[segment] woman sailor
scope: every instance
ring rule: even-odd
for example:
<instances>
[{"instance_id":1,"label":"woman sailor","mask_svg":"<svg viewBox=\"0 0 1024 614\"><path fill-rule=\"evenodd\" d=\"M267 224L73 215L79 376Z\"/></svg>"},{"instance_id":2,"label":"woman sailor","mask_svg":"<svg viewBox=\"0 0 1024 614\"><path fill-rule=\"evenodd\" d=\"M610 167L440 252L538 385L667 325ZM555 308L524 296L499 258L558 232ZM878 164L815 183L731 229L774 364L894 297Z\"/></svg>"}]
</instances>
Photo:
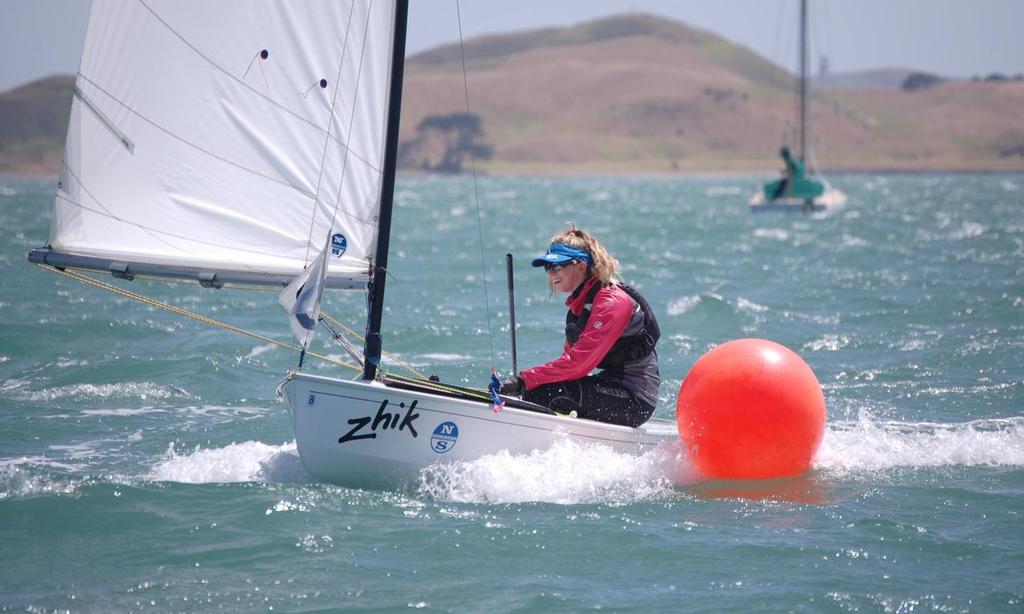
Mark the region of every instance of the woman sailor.
<instances>
[{"instance_id":1,"label":"woman sailor","mask_svg":"<svg viewBox=\"0 0 1024 614\"><path fill-rule=\"evenodd\" d=\"M634 290L618 281L619 264L592 235L572 225L554 236L546 253L533 261L533 267L545 267L549 288L553 291L568 293L564 348L560 358L526 370L501 381L500 394L522 395L525 400L548 407L559 413L575 413L576 417L635 427L647 421L655 409L660 378L654 346L660 334L654 315L645 299ZM595 375L589 375L596 367L601 371Z\"/></svg>"}]
</instances>

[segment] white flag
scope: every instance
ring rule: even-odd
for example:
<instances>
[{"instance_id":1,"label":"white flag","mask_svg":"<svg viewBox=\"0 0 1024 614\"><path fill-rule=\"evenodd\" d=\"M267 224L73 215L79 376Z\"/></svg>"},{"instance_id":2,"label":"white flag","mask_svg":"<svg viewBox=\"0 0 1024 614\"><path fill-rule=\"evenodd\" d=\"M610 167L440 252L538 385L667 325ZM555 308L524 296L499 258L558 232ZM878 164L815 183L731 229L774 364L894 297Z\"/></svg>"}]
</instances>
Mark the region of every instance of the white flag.
<instances>
[{"instance_id":1,"label":"white flag","mask_svg":"<svg viewBox=\"0 0 1024 614\"><path fill-rule=\"evenodd\" d=\"M279 296L279 303L290 313L290 326L293 333L300 343L303 349L307 348L313 336L320 314L320 303L327 272L327 259L330 249L329 240L316 259L299 275L286 286Z\"/></svg>"}]
</instances>

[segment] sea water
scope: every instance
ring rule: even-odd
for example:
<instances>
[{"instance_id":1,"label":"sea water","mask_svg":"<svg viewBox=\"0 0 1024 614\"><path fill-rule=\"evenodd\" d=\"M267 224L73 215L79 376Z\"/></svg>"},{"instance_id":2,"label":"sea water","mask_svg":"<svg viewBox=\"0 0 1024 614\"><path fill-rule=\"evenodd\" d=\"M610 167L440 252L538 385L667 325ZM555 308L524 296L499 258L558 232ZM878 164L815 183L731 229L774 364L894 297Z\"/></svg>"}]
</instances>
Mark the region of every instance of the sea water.
<instances>
[{"instance_id":1,"label":"sea water","mask_svg":"<svg viewBox=\"0 0 1024 614\"><path fill-rule=\"evenodd\" d=\"M833 179L850 197L845 207L827 214L751 214L745 202L758 186L753 178L478 178L400 178L384 320L387 369L400 372L402 363L455 384L485 386L492 366L506 374L511 368L504 254L515 254L519 366L538 364L559 354L564 306L529 262L569 220L595 233L622 263L624 279L641 289L658 312L663 336L658 348L663 379L656 417L672 419L678 387L697 357L724 341L744 337L770 338L802 354L822 383L828 412L827 430L810 472L797 478L760 482L679 483L658 459L564 441L527 455L502 452L466 463L428 467L416 488L393 492L355 490L319 482L306 472L296 452L289 414L274 389L298 358L286 350L100 291L26 263L25 252L47 242L54 182L0 179L0 609L8 611L413 609L471 611L1022 611L1024 602L1024 175L1010 175L849 175ZM129 289L278 340L289 341L287 321L273 294L134 281ZM365 295L330 293L324 310L357 331L364 325ZM352 378L353 371L308 359L307 371ZM321 331L317 346L334 357L346 357Z\"/></svg>"}]
</instances>

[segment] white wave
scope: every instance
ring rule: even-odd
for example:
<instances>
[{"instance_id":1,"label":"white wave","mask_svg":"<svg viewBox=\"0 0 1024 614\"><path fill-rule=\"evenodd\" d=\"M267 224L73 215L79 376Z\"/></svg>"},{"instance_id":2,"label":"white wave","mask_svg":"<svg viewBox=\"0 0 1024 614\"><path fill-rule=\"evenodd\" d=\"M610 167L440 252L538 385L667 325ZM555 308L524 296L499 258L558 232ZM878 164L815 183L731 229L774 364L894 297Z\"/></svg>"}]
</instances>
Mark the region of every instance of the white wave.
<instances>
[{"instance_id":1,"label":"white wave","mask_svg":"<svg viewBox=\"0 0 1024 614\"><path fill-rule=\"evenodd\" d=\"M843 471L861 471L903 467L978 466L1024 466L1024 417L979 420L962 423L919 423L876 420L867 412L861 412L857 420L831 423L827 429L821 446L812 464L816 469Z\"/></svg>"},{"instance_id":2,"label":"white wave","mask_svg":"<svg viewBox=\"0 0 1024 614\"><path fill-rule=\"evenodd\" d=\"M960 240L968 238L973 238L981 235L988 230L986 226L976 222L964 221L960 228L950 234L948 239L955 240Z\"/></svg>"},{"instance_id":3,"label":"white wave","mask_svg":"<svg viewBox=\"0 0 1024 614\"><path fill-rule=\"evenodd\" d=\"M670 302L667 307L667 313L671 316L678 316L686 313L695 307L700 303L701 299L700 295L691 295L676 299Z\"/></svg>"},{"instance_id":4,"label":"white wave","mask_svg":"<svg viewBox=\"0 0 1024 614\"><path fill-rule=\"evenodd\" d=\"M189 453L179 453L172 441L162 460L152 467L145 477L151 480L198 484L213 483L300 481L303 473L294 442L274 446L255 441L233 443L224 447L204 449L198 445Z\"/></svg>"},{"instance_id":5,"label":"white wave","mask_svg":"<svg viewBox=\"0 0 1024 614\"><path fill-rule=\"evenodd\" d=\"M182 398L192 398L188 392L175 386L167 386L146 382L130 382L126 383L96 384L76 384L39 390L24 390L22 386L13 386L18 389L20 400L50 402L61 399L70 398L78 399L85 398L114 399L137 398L143 400ZM4 389L12 389L5 383Z\"/></svg>"},{"instance_id":6,"label":"white wave","mask_svg":"<svg viewBox=\"0 0 1024 614\"><path fill-rule=\"evenodd\" d=\"M811 352L822 351L837 351L850 345L850 337L846 335L832 334L827 334L822 337L813 341L804 344L800 349Z\"/></svg>"},{"instance_id":7,"label":"white wave","mask_svg":"<svg viewBox=\"0 0 1024 614\"><path fill-rule=\"evenodd\" d=\"M43 457L26 458L12 460L0 460L0 501L7 499L16 499L55 495L70 494L74 493L80 485L81 481L56 477L39 471L39 467L51 467L65 470L72 466L65 463L59 463Z\"/></svg>"},{"instance_id":8,"label":"white wave","mask_svg":"<svg viewBox=\"0 0 1024 614\"><path fill-rule=\"evenodd\" d=\"M276 503L276 504L265 511L265 515L270 515L274 513L287 512L306 512L310 509L308 505L291 501L281 500Z\"/></svg>"},{"instance_id":9,"label":"white wave","mask_svg":"<svg viewBox=\"0 0 1024 614\"><path fill-rule=\"evenodd\" d=\"M420 360L429 361L425 364L430 364L436 362L460 362L472 359L472 357L468 355L455 353L425 353L417 356L417 365L421 364Z\"/></svg>"},{"instance_id":10,"label":"white wave","mask_svg":"<svg viewBox=\"0 0 1024 614\"><path fill-rule=\"evenodd\" d=\"M779 241L785 241L789 239L790 233L784 229L762 228L758 228L753 231L753 236L757 238L767 239L771 239Z\"/></svg>"},{"instance_id":11,"label":"white wave","mask_svg":"<svg viewBox=\"0 0 1024 614\"><path fill-rule=\"evenodd\" d=\"M736 307L738 311L761 312L768 311L768 307L754 302L744 298L738 297Z\"/></svg>"},{"instance_id":12,"label":"white wave","mask_svg":"<svg viewBox=\"0 0 1024 614\"><path fill-rule=\"evenodd\" d=\"M70 463L49 458L45 456L28 456L10 459L0 459L0 471L5 471L25 467L42 467L55 469L65 471L78 470L84 468L84 465L77 463Z\"/></svg>"},{"instance_id":13,"label":"white wave","mask_svg":"<svg viewBox=\"0 0 1024 614\"><path fill-rule=\"evenodd\" d=\"M849 234L843 233L841 238L840 245L843 247L863 247L869 244L867 241L863 239Z\"/></svg>"},{"instance_id":14,"label":"white wave","mask_svg":"<svg viewBox=\"0 0 1024 614\"><path fill-rule=\"evenodd\" d=\"M242 357L242 360L251 360L266 353L276 349L277 346L270 344L265 344L254 347L246 356Z\"/></svg>"},{"instance_id":15,"label":"white wave","mask_svg":"<svg viewBox=\"0 0 1024 614\"><path fill-rule=\"evenodd\" d=\"M673 486L696 482L691 466L675 446L654 450L639 456L617 452L604 445L578 443L563 437L546 449L533 451L527 454L512 454L506 450L469 461L434 464L421 471L419 489L421 494L439 500L466 502L506 503L535 501L565 504L601 502L624 502L656 498L670 492Z\"/></svg>"},{"instance_id":16,"label":"white wave","mask_svg":"<svg viewBox=\"0 0 1024 614\"><path fill-rule=\"evenodd\" d=\"M169 410L143 407L144 408L119 408L97 409L86 409L81 411L82 415L101 416L113 416L126 417L151 414L161 414L168 413Z\"/></svg>"},{"instance_id":17,"label":"white wave","mask_svg":"<svg viewBox=\"0 0 1024 614\"><path fill-rule=\"evenodd\" d=\"M699 476L678 445L668 446L639 455L618 452L601 444L585 444L561 437L548 448L518 455L504 451L467 461L434 464L421 471L417 494L439 501L474 503L544 502L561 504L618 503L673 497L674 488L699 483ZM877 471L882 469L957 466L1024 466L1024 417L979 420L962 423L901 422L875 419L866 411L855 420L828 423L821 446L811 463L815 470L840 473ZM217 448L196 447L190 452L179 452L174 443L144 477L149 480L186 483L301 482L308 479L293 442L275 446L250 440ZM64 488L44 481L26 486L10 477L23 463L0 463L0 499L14 491ZM268 509L268 513L304 510L304 504L284 501Z\"/></svg>"}]
</instances>

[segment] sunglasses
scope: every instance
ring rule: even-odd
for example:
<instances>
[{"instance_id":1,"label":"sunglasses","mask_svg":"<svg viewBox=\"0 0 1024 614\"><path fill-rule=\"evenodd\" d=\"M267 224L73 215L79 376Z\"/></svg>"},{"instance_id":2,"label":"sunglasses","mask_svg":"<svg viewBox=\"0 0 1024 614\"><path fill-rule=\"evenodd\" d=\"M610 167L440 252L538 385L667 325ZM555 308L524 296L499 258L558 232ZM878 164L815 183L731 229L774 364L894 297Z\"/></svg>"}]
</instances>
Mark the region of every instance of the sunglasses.
<instances>
[{"instance_id":1,"label":"sunglasses","mask_svg":"<svg viewBox=\"0 0 1024 614\"><path fill-rule=\"evenodd\" d=\"M564 268L569 265L578 263L580 260L571 260L567 262L559 264L544 264L544 268L546 272L560 272Z\"/></svg>"}]
</instances>

